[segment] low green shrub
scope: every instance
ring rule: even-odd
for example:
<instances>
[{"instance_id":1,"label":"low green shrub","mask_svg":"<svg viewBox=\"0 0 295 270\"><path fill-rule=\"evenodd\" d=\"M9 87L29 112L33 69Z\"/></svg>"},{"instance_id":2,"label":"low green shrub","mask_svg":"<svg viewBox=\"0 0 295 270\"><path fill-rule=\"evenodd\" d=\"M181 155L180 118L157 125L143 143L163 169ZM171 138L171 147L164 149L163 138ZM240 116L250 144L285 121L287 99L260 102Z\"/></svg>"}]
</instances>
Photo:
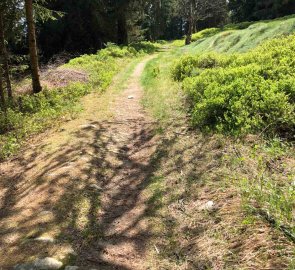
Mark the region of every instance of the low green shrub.
<instances>
[{"instance_id":1,"label":"low green shrub","mask_svg":"<svg viewBox=\"0 0 295 270\"><path fill-rule=\"evenodd\" d=\"M171 46L174 47L180 47L185 46L185 39L183 38L184 39L180 39L174 40L172 43L171 41Z\"/></svg>"},{"instance_id":2,"label":"low green shrub","mask_svg":"<svg viewBox=\"0 0 295 270\"><path fill-rule=\"evenodd\" d=\"M172 75L175 80L183 81L183 88L187 94L188 100L191 107L193 125L208 130L216 130L220 132L236 135L242 135L261 132L274 135L276 134L293 136L295 125L295 106L294 102L295 84L294 76L295 72L295 61L294 57L295 45L295 35L272 40L247 53L231 55L219 54L208 54L201 56L188 56L178 61L172 70Z\"/></svg>"},{"instance_id":3,"label":"low green shrub","mask_svg":"<svg viewBox=\"0 0 295 270\"><path fill-rule=\"evenodd\" d=\"M129 49L132 48L138 53L145 54L150 54L156 52L160 47L163 42L159 41L161 42L154 43L147 41L143 41L141 42L133 43L128 46Z\"/></svg>"},{"instance_id":4,"label":"low green shrub","mask_svg":"<svg viewBox=\"0 0 295 270\"><path fill-rule=\"evenodd\" d=\"M172 76L174 80L181 81L185 79L187 77L189 77L193 75L193 71L197 68L198 61L196 57L191 56L188 56L184 57L173 66L171 72Z\"/></svg>"},{"instance_id":5,"label":"low green shrub","mask_svg":"<svg viewBox=\"0 0 295 270\"><path fill-rule=\"evenodd\" d=\"M178 61L175 64L172 68L171 73L174 80L181 81L188 77L194 77L201 74L201 72L205 69L210 69L220 67L222 67L229 64L229 63L233 61L234 57L230 58L224 55L223 55L216 53L212 52L210 53L194 56L186 56L182 58Z\"/></svg>"}]
</instances>

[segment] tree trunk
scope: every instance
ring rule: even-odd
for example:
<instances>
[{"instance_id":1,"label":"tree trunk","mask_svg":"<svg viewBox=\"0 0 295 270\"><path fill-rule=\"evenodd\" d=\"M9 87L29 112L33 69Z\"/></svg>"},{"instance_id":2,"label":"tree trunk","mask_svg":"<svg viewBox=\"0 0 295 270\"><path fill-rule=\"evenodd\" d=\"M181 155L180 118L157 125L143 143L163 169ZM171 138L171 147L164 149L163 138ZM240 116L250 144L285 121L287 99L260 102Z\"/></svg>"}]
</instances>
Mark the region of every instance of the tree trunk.
<instances>
[{"instance_id":1,"label":"tree trunk","mask_svg":"<svg viewBox=\"0 0 295 270\"><path fill-rule=\"evenodd\" d=\"M186 35L185 44L186 45L187 45L191 44L193 28L192 25L192 20L190 19L188 23L189 24L188 26L188 30Z\"/></svg>"},{"instance_id":2,"label":"tree trunk","mask_svg":"<svg viewBox=\"0 0 295 270\"><path fill-rule=\"evenodd\" d=\"M125 11L124 10L119 12L117 22L118 26L117 39L118 44L123 45L128 45L128 36L127 23Z\"/></svg>"},{"instance_id":3,"label":"tree trunk","mask_svg":"<svg viewBox=\"0 0 295 270\"><path fill-rule=\"evenodd\" d=\"M185 45L187 45L191 44L193 29L194 20L193 15L193 1L191 1L190 5L189 14L188 23L188 27L185 41Z\"/></svg>"},{"instance_id":4,"label":"tree trunk","mask_svg":"<svg viewBox=\"0 0 295 270\"><path fill-rule=\"evenodd\" d=\"M33 5L32 0L25 0L25 5L27 24L28 29L29 47L30 59L32 78L33 91L34 93L38 93L42 91L42 88L40 82L39 70L38 57L37 47L36 40L35 26L33 12Z\"/></svg>"},{"instance_id":5,"label":"tree trunk","mask_svg":"<svg viewBox=\"0 0 295 270\"><path fill-rule=\"evenodd\" d=\"M193 34L197 32L197 25L195 21L194 20L192 31Z\"/></svg>"},{"instance_id":6,"label":"tree trunk","mask_svg":"<svg viewBox=\"0 0 295 270\"><path fill-rule=\"evenodd\" d=\"M156 0L155 5L155 32L154 34L155 38L155 42L158 38L159 39L161 31L162 23L161 4L162 6L161 1L162 0Z\"/></svg>"},{"instance_id":7,"label":"tree trunk","mask_svg":"<svg viewBox=\"0 0 295 270\"><path fill-rule=\"evenodd\" d=\"M5 111L6 110L5 95L4 97L3 83L2 76L3 78L2 72L2 68L0 65L0 104L1 110Z\"/></svg>"},{"instance_id":8,"label":"tree trunk","mask_svg":"<svg viewBox=\"0 0 295 270\"><path fill-rule=\"evenodd\" d=\"M5 44L4 28L3 19L3 14L1 10L0 13L0 45L1 63L2 67L3 65L4 74L8 96L9 99L12 99L12 91L11 82L9 72L9 70L8 55Z\"/></svg>"}]
</instances>

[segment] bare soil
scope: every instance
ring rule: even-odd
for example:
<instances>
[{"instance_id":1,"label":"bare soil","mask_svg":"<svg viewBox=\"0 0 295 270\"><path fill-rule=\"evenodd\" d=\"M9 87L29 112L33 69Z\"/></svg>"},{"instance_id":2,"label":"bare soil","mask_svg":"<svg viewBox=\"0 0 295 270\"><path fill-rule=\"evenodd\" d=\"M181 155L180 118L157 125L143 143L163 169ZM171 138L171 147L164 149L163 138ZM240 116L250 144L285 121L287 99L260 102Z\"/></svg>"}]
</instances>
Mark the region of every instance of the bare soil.
<instances>
[{"instance_id":1,"label":"bare soil","mask_svg":"<svg viewBox=\"0 0 295 270\"><path fill-rule=\"evenodd\" d=\"M127 88L118 95L111 91L102 97L94 93L84 99L83 104L85 111L76 120L70 120L62 125L58 131L47 132L41 140L34 141L17 157L0 165L0 269L11 269L15 264L27 262L37 258L49 256L62 260L68 260L70 253L73 258L67 263L101 269L145 269L145 257L151 235L149 225L149 198L144 192L153 171L153 163L151 159L155 151L157 139L154 132L153 121L147 116L140 103L142 92L139 79L148 58L139 64L127 82ZM40 237L53 239L55 242L35 240Z\"/></svg>"}]
</instances>

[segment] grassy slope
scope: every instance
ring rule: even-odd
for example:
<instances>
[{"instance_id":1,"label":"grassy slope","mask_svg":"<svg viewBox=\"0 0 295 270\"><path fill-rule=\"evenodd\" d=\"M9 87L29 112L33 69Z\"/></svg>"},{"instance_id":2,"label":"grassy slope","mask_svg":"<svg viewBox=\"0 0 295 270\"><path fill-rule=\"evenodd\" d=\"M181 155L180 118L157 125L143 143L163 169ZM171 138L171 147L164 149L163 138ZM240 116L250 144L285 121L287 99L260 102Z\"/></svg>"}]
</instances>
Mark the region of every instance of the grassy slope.
<instances>
[{"instance_id":1,"label":"grassy slope","mask_svg":"<svg viewBox=\"0 0 295 270\"><path fill-rule=\"evenodd\" d=\"M295 18L290 18L288 19L278 20L267 22L260 22L252 24L248 28L240 30L229 30L223 31L211 37L202 39L183 49L192 53L198 53L206 51L212 51L233 53L238 52L245 52L255 47L265 40L281 35L287 35L295 32Z\"/></svg>"},{"instance_id":2,"label":"grassy slope","mask_svg":"<svg viewBox=\"0 0 295 270\"><path fill-rule=\"evenodd\" d=\"M145 88L144 105L159 121L159 130L163 133L165 145L157 154L163 157L153 183L150 188L150 192L159 194L157 198L160 209L157 216L153 218L155 230L161 234L154 243L158 250L151 254L150 266L154 269L178 269L295 269L294 257L295 253L294 245L278 227L271 226L267 216L256 211L255 200L259 197L271 207L282 209L286 204L290 207L284 212L292 215L292 206L294 212L294 198L284 196L284 185L294 178L295 173L294 148L278 141L265 141L258 136L249 135L243 140L235 140L220 134L208 135L190 130L184 104L185 98L178 83L172 81L170 72L173 64L182 55L214 50L227 53L247 51L266 39L277 35L290 33L295 30L295 18L255 24L244 30L225 31L198 41L186 47L174 48L148 63L142 81ZM213 209L205 209L208 201L213 201L214 205ZM292 218L290 231L294 233L294 219ZM250 197L255 193L256 197Z\"/></svg>"}]
</instances>

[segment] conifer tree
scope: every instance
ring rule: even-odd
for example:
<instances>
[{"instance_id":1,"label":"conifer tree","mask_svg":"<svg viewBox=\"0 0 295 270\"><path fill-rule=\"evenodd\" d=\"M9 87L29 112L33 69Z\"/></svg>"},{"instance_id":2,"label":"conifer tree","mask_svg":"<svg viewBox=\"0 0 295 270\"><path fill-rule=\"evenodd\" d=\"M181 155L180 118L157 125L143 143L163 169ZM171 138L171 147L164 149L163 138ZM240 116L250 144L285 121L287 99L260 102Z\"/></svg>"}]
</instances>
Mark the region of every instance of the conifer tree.
<instances>
[{"instance_id":1,"label":"conifer tree","mask_svg":"<svg viewBox=\"0 0 295 270\"><path fill-rule=\"evenodd\" d=\"M1 2L0 11L0 63L2 67L3 71L4 81L6 82L6 86L7 94L9 99L12 99L12 90L10 77L9 64L8 53L6 48L5 39L4 20L4 13L7 7L7 5L6 1Z\"/></svg>"},{"instance_id":2,"label":"conifer tree","mask_svg":"<svg viewBox=\"0 0 295 270\"><path fill-rule=\"evenodd\" d=\"M39 66L38 55L36 37L33 6L33 1L31 0L25 0L25 6L26 16L28 31L29 51L30 57L31 70L32 78L33 91L34 93L38 93L42 91L41 82L40 84Z\"/></svg>"}]
</instances>

